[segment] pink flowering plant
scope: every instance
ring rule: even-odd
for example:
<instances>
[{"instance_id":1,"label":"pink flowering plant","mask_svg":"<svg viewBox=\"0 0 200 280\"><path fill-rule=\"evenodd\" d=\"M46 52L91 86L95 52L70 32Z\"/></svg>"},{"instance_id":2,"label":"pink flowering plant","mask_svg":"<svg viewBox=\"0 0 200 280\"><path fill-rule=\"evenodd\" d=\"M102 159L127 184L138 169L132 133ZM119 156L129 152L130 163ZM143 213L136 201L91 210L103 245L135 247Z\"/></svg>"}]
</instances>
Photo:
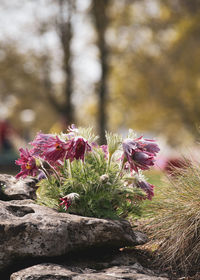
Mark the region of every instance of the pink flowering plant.
<instances>
[{"instance_id":1,"label":"pink flowering plant","mask_svg":"<svg viewBox=\"0 0 200 280\"><path fill-rule=\"evenodd\" d=\"M154 165L156 155L159 151L159 147L154 140L146 139L142 137L137 138L131 129L124 140L120 135L106 132L107 144L101 146L97 144L98 137L95 136L91 128L76 128L73 124L67 132L59 135L38 133L35 138L30 144L31 150L20 148L20 157L15 163L21 167L21 171L15 176L18 178L24 178L27 176L33 176L38 178L37 202L44 205L74 214L102 218L107 218L116 219L122 217L124 218L130 215L139 215L143 200L147 199L151 200L154 194L154 186L146 181L144 175L142 174L143 170L147 170Z\"/></svg>"}]
</instances>

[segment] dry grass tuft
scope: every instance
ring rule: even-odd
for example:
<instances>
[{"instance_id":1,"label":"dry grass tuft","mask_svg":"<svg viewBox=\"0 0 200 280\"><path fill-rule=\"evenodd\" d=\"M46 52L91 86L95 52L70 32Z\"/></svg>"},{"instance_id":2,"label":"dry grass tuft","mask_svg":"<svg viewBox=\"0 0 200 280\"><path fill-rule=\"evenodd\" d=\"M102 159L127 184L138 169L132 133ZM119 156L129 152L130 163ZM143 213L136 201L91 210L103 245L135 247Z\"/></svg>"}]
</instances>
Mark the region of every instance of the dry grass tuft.
<instances>
[{"instance_id":1,"label":"dry grass tuft","mask_svg":"<svg viewBox=\"0 0 200 280\"><path fill-rule=\"evenodd\" d=\"M154 214L154 218L150 220L146 226L146 228L150 235L151 240L158 245L157 251L158 255L157 261L161 267L184 273L184 275L194 274L199 271L200 263L200 164L195 164L190 162L186 169L175 169L168 179L168 180L159 191L150 207L150 212Z\"/></svg>"}]
</instances>

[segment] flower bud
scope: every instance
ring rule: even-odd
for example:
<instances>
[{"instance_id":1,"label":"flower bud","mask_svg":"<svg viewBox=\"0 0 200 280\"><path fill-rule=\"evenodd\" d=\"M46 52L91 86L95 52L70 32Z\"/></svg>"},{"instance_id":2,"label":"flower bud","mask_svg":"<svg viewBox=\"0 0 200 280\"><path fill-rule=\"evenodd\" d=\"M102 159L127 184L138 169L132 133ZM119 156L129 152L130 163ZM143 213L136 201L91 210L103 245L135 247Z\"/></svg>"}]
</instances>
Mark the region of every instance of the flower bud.
<instances>
[{"instance_id":1,"label":"flower bud","mask_svg":"<svg viewBox=\"0 0 200 280\"><path fill-rule=\"evenodd\" d=\"M109 177L107 174L104 174L100 176L100 180L102 183L106 183L108 181Z\"/></svg>"},{"instance_id":2,"label":"flower bud","mask_svg":"<svg viewBox=\"0 0 200 280\"><path fill-rule=\"evenodd\" d=\"M66 198L72 202L77 199L80 199L80 195L77 193L71 193L67 195L63 198Z\"/></svg>"}]
</instances>

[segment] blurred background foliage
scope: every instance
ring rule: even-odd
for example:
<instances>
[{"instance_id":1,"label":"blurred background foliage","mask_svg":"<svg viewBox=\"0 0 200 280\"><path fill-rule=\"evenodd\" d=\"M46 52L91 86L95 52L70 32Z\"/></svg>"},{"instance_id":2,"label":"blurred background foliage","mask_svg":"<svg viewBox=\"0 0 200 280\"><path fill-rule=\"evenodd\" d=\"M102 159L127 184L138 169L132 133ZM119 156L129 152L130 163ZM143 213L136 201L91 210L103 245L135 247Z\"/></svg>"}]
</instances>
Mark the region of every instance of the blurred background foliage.
<instances>
[{"instance_id":1,"label":"blurred background foliage","mask_svg":"<svg viewBox=\"0 0 200 280\"><path fill-rule=\"evenodd\" d=\"M44 132L59 131L72 123L79 125L93 125L100 135L100 141L104 143L104 130L121 131L130 128L143 133L165 137L168 144L175 147L199 139L200 107L200 0L82 0L45 0L7 1L1 0L0 5L1 25L0 38L0 114L1 120L8 120L18 137L29 140L40 130Z\"/></svg>"}]
</instances>

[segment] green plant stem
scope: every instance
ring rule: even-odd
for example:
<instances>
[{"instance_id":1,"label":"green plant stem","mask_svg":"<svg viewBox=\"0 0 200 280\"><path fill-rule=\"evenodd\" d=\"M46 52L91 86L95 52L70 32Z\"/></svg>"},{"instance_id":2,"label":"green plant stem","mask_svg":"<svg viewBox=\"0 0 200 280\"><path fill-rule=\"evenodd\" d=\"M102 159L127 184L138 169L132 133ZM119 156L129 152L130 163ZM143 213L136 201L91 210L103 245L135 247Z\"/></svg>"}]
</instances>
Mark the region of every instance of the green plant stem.
<instances>
[{"instance_id":1,"label":"green plant stem","mask_svg":"<svg viewBox=\"0 0 200 280\"><path fill-rule=\"evenodd\" d=\"M114 183L116 183L119 178L124 167L125 162L123 161L121 165L121 167L115 179Z\"/></svg>"},{"instance_id":2,"label":"green plant stem","mask_svg":"<svg viewBox=\"0 0 200 280\"><path fill-rule=\"evenodd\" d=\"M106 171L107 174L108 172L110 167L111 159L113 154L111 154L109 153L108 157L108 161Z\"/></svg>"},{"instance_id":3,"label":"green plant stem","mask_svg":"<svg viewBox=\"0 0 200 280\"><path fill-rule=\"evenodd\" d=\"M61 185L60 178L57 172L54 167L50 164L48 162L48 164L54 173L59 183L59 185Z\"/></svg>"},{"instance_id":4,"label":"green plant stem","mask_svg":"<svg viewBox=\"0 0 200 280\"><path fill-rule=\"evenodd\" d=\"M70 159L67 160L68 166L69 178L72 179L73 179L72 168Z\"/></svg>"},{"instance_id":5,"label":"green plant stem","mask_svg":"<svg viewBox=\"0 0 200 280\"><path fill-rule=\"evenodd\" d=\"M95 159L96 163L98 163L97 156L96 157L96 152L95 150L92 154L94 159Z\"/></svg>"},{"instance_id":6,"label":"green plant stem","mask_svg":"<svg viewBox=\"0 0 200 280\"><path fill-rule=\"evenodd\" d=\"M46 176L46 177L50 184L49 176L50 177L48 173L45 168L44 168L42 164L41 164L40 168L42 172L43 171Z\"/></svg>"},{"instance_id":7,"label":"green plant stem","mask_svg":"<svg viewBox=\"0 0 200 280\"><path fill-rule=\"evenodd\" d=\"M64 173L66 176L67 163L65 156L64 159L64 163L63 167Z\"/></svg>"},{"instance_id":8,"label":"green plant stem","mask_svg":"<svg viewBox=\"0 0 200 280\"><path fill-rule=\"evenodd\" d=\"M84 175L85 179L85 182L87 182L87 178L84 166L82 159L81 161L81 165L82 171ZM86 187L85 186L84 184L83 186L84 190L87 191Z\"/></svg>"}]
</instances>

